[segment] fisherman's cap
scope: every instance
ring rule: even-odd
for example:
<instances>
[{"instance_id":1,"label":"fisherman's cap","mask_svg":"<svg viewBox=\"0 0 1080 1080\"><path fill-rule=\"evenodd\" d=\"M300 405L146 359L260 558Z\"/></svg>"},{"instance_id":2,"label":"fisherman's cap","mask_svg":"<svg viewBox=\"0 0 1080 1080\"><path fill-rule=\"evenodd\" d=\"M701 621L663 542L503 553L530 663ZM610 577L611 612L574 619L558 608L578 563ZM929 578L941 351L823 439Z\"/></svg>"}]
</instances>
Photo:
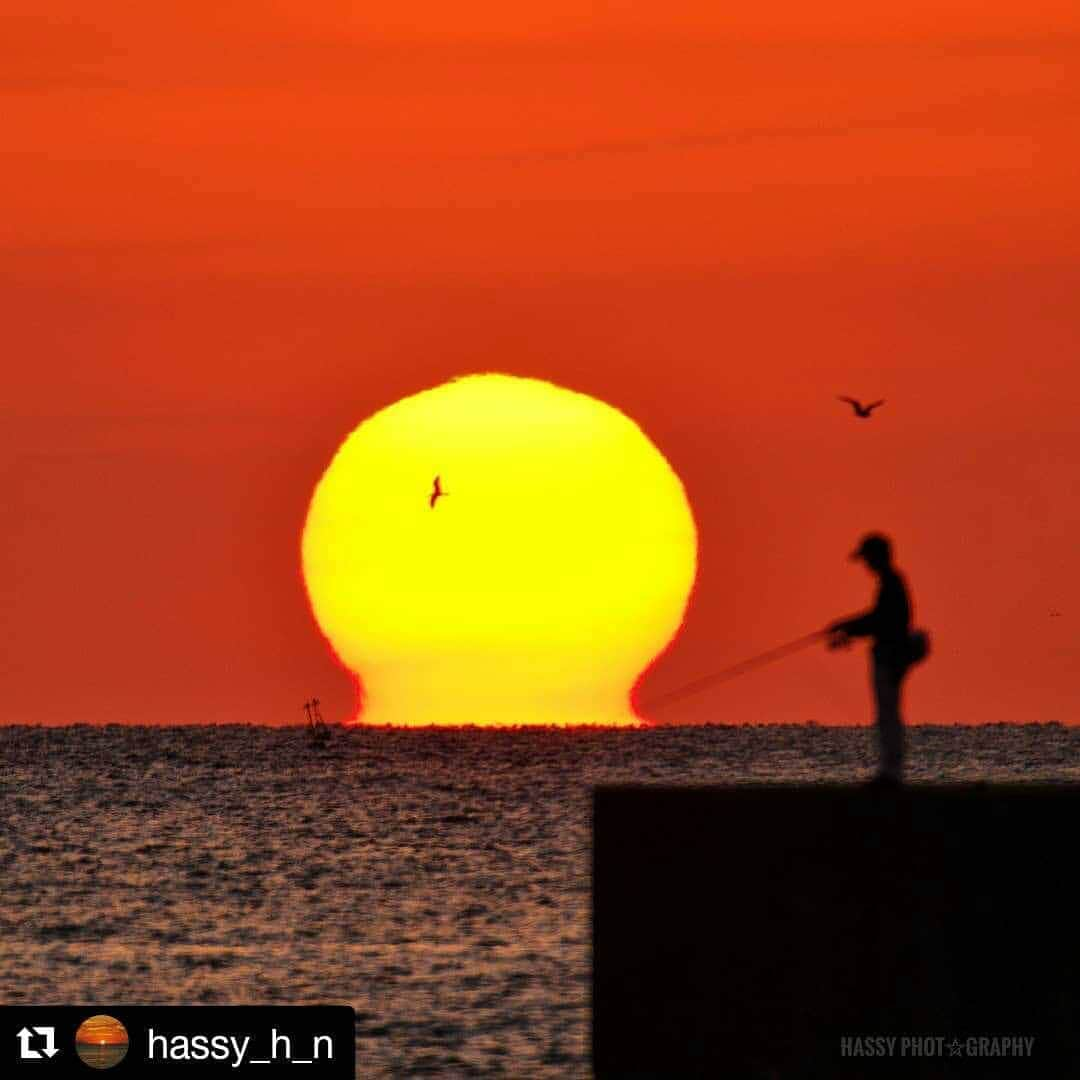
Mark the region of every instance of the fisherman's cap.
<instances>
[{"instance_id":1,"label":"fisherman's cap","mask_svg":"<svg viewBox=\"0 0 1080 1080\"><path fill-rule=\"evenodd\" d=\"M888 561L891 557L891 541L882 533L873 532L865 535L861 540L857 548L848 556L853 560L864 560L877 557Z\"/></svg>"}]
</instances>

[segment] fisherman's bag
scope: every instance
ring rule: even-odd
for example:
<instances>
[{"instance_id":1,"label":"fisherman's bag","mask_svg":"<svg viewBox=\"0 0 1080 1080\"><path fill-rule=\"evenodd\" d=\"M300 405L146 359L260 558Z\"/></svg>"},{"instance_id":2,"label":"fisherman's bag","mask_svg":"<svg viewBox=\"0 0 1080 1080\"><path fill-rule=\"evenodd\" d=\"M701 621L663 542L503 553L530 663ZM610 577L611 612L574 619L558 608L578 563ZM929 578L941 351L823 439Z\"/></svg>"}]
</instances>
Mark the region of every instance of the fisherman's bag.
<instances>
[{"instance_id":1,"label":"fisherman's bag","mask_svg":"<svg viewBox=\"0 0 1080 1080\"><path fill-rule=\"evenodd\" d=\"M910 666L922 662L931 652L929 632L923 629L915 629L908 636L908 650L907 661Z\"/></svg>"}]
</instances>

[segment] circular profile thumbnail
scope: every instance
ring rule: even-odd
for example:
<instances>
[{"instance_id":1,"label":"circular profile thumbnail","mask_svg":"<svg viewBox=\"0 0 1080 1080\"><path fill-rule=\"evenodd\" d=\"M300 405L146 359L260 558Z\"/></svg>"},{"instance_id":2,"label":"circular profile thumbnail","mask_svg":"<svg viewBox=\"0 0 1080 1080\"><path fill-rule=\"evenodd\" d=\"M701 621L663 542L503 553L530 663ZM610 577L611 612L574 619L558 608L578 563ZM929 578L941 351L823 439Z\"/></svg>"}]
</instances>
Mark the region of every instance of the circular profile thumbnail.
<instances>
[{"instance_id":1,"label":"circular profile thumbnail","mask_svg":"<svg viewBox=\"0 0 1080 1080\"><path fill-rule=\"evenodd\" d=\"M104 1069L113 1067L123 1060L127 1053L129 1045L129 1037L124 1025L109 1015L100 1014L89 1017L82 1022L76 1032L76 1051L80 1059L91 1068Z\"/></svg>"}]
</instances>

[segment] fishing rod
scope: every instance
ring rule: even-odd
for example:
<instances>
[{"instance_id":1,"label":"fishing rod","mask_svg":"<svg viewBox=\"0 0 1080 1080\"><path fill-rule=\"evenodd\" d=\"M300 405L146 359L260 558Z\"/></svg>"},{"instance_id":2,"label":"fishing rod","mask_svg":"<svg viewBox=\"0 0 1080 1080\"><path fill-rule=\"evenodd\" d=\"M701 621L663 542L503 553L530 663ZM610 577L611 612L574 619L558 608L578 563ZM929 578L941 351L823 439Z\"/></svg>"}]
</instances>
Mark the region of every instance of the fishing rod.
<instances>
[{"instance_id":1,"label":"fishing rod","mask_svg":"<svg viewBox=\"0 0 1080 1080\"><path fill-rule=\"evenodd\" d=\"M821 638L827 635L828 630L819 630L769 650L717 672L699 678L643 704L642 709L647 712L662 708L674 702L697 693L714 685L738 676L756 667L772 662L806 647Z\"/></svg>"}]
</instances>

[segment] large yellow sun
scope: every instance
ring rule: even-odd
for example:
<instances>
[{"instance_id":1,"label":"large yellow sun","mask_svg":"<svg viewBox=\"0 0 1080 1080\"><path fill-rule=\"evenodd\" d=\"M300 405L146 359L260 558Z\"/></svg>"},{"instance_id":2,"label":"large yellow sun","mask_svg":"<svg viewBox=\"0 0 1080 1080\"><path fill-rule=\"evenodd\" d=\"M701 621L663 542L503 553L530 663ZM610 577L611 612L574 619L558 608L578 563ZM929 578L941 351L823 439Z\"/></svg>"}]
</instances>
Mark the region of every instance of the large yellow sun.
<instances>
[{"instance_id":1,"label":"large yellow sun","mask_svg":"<svg viewBox=\"0 0 1080 1080\"><path fill-rule=\"evenodd\" d=\"M344 441L314 491L302 536L302 568L314 616L341 661L358 675L363 691L360 717L365 723L406 725L637 724L629 696L637 676L678 631L696 571L696 528L682 484L663 456L631 419L602 401L541 381L496 374L466 376L396 402L361 423Z\"/></svg>"}]
</instances>

